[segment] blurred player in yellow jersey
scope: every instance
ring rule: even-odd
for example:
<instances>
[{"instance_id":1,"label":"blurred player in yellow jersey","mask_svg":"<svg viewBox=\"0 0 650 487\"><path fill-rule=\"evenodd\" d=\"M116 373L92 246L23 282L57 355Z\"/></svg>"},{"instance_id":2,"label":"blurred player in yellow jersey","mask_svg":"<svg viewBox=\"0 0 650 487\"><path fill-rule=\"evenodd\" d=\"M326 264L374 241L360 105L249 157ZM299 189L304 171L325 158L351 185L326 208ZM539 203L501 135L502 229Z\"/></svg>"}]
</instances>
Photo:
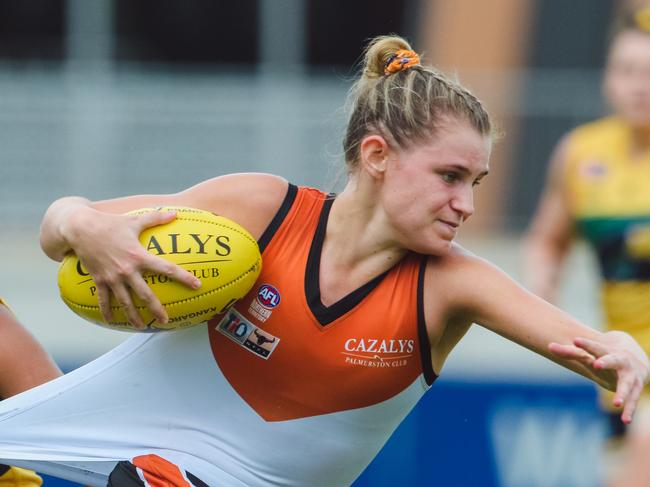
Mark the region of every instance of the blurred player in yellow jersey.
<instances>
[{"instance_id":1,"label":"blurred player in yellow jersey","mask_svg":"<svg viewBox=\"0 0 650 487\"><path fill-rule=\"evenodd\" d=\"M565 136L556 147L551 163L545 190L527 236L525 258L527 285L535 292L548 300L553 300L563 260L575 235L584 238L596 252L602 281L601 296L607 329L625 330L637 339L646 352L650 352L650 4L622 15L611 39L602 91L612 110L611 115L578 127ZM650 486L650 464L645 457L650 450L650 392L646 388L633 431L627 432L614 411L608 410L611 419L613 444L619 442L627 443L627 461L621 477L613 475L612 485L629 487L639 485ZM612 403L608 397L602 403L606 410ZM640 452L645 452L641 462L633 460Z\"/></svg>"},{"instance_id":2,"label":"blurred player in yellow jersey","mask_svg":"<svg viewBox=\"0 0 650 487\"><path fill-rule=\"evenodd\" d=\"M14 315L0 298L0 399L6 398L62 375L59 368L31 334L20 324ZM42 479L32 471L0 464L0 487L33 487L42 485Z\"/></svg>"}]
</instances>

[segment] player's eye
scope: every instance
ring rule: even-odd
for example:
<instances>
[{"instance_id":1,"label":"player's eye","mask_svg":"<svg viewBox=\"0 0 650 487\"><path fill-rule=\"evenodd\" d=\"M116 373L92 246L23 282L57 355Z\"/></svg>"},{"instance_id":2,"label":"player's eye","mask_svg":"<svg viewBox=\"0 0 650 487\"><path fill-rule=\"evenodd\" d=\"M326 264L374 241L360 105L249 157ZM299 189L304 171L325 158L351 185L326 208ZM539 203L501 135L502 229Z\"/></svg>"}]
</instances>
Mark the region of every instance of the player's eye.
<instances>
[{"instance_id":1,"label":"player's eye","mask_svg":"<svg viewBox=\"0 0 650 487\"><path fill-rule=\"evenodd\" d=\"M441 175L441 176L443 180L447 183L453 183L457 181L458 181L459 177L457 173L453 172L446 172Z\"/></svg>"}]
</instances>

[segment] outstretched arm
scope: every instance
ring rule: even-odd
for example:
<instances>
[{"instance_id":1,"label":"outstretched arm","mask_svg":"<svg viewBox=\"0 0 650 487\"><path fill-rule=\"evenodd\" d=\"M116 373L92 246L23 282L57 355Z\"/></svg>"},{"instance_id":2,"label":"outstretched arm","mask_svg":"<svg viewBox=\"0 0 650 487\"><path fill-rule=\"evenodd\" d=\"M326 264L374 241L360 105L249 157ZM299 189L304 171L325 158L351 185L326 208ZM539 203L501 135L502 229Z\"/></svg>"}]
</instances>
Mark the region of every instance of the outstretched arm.
<instances>
[{"instance_id":1,"label":"outstretched arm","mask_svg":"<svg viewBox=\"0 0 650 487\"><path fill-rule=\"evenodd\" d=\"M260 237L280 205L287 191L287 182L279 177L262 174L234 174L208 180L179 193L167 195L141 195L96 202L78 197L68 197L55 201L47 210L41 226L41 246L45 253L54 260L61 260L67 252L74 251L91 274L97 286L99 304L105 319L110 319L110 300L112 294L124 309L131 323L141 329L144 323L133 302L133 294L145 303L159 322L164 323L168 320L165 309L142 278L143 271L150 271L167 276L190 287L200 287L200 281L184 269L146 251L137 238L145 228L170 222L176 215L166 212L151 212L139 215L123 215L129 211L145 207L174 206L192 207L209 211L232 219L248 230L256 238Z\"/></svg>"},{"instance_id":2,"label":"outstretched arm","mask_svg":"<svg viewBox=\"0 0 650 487\"><path fill-rule=\"evenodd\" d=\"M623 407L622 420L627 423L631 421L641 390L650 377L650 363L647 356L634 339L622 332L602 333L583 324L566 313L524 289L498 268L479 258L465 255L456 255L450 260L455 260L454 272L449 272L447 285L456 297L455 306L467 320L477 323L576 372L615 392L614 405Z\"/></svg>"}]
</instances>

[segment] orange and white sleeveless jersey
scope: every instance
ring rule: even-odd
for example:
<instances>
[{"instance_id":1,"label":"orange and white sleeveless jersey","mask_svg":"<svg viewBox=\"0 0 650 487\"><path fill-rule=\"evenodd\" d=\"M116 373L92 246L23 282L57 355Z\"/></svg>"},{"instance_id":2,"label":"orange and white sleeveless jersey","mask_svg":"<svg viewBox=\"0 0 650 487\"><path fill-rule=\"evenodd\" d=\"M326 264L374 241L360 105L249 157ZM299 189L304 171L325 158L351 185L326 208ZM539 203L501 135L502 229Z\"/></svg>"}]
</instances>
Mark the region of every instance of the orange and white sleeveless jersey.
<instances>
[{"instance_id":1,"label":"orange and white sleeveless jersey","mask_svg":"<svg viewBox=\"0 0 650 487\"><path fill-rule=\"evenodd\" d=\"M62 377L0 404L0 458L84 483L102 486L117 461L136 459L146 479L148 458L161 459L178 467L178 485L197 485L190 480L196 477L209 486L348 486L363 470L435 379L423 317L422 291L425 257L410 253L398 265L328 307L320 301L319 280L320 257L332 198L316 190L290 186L281 208L260 241L263 258L263 271L251 292L224 315L206 325L176 332L134 336L108 354Z\"/></svg>"}]
</instances>

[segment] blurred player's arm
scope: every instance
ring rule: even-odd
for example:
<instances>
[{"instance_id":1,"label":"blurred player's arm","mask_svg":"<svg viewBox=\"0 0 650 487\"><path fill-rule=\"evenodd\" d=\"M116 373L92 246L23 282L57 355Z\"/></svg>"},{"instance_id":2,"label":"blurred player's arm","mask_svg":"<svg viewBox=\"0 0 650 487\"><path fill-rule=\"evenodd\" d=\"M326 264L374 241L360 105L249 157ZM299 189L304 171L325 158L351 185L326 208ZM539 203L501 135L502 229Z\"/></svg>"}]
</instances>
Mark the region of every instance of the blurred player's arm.
<instances>
[{"instance_id":1,"label":"blurred player's arm","mask_svg":"<svg viewBox=\"0 0 650 487\"><path fill-rule=\"evenodd\" d=\"M0 299L0 398L6 398L19 393L60 376L61 371L49 355L27 329L23 327L12 312Z\"/></svg>"},{"instance_id":2,"label":"blurred player's arm","mask_svg":"<svg viewBox=\"0 0 650 487\"><path fill-rule=\"evenodd\" d=\"M0 400L19 393L60 376L61 372L56 364L27 329L23 327L9 308L0 300ZM30 470L0 464L0 487L37 487L42 485L42 480L40 476Z\"/></svg>"},{"instance_id":3,"label":"blurred player's arm","mask_svg":"<svg viewBox=\"0 0 650 487\"><path fill-rule=\"evenodd\" d=\"M548 301L554 301L563 262L570 248L573 236L572 231L573 225L564 185L565 159L567 140L566 136L556 147L551 159L544 189L534 217L524 239L524 260L523 265L525 285L534 293Z\"/></svg>"}]
</instances>

